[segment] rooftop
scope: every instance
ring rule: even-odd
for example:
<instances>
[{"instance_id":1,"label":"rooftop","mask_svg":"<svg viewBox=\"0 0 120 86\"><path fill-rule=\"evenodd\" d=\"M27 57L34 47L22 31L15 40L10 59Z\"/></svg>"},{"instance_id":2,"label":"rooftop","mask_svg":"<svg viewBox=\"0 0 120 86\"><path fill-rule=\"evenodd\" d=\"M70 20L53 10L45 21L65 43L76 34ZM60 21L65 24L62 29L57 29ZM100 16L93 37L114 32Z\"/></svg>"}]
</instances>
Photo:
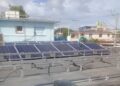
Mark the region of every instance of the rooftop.
<instances>
[{"instance_id":1,"label":"rooftop","mask_svg":"<svg viewBox=\"0 0 120 86\"><path fill-rule=\"evenodd\" d=\"M39 19L27 18L14 19L8 18L0 18L0 21L18 21L19 22L20 21L27 22L25 21L30 22L38 22L51 23L58 23L58 21L51 20L47 19Z\"/></svg>"}]
</instances>

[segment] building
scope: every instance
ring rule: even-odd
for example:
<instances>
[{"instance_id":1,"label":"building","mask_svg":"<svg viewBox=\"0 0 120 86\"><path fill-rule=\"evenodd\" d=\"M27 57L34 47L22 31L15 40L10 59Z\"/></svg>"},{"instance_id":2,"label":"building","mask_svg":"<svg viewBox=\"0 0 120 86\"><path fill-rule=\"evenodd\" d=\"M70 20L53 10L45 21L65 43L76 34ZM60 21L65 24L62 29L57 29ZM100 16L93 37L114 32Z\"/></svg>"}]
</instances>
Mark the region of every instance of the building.
<instances>
[{"instance_id":1,"label":"building","mask_svg":"<svg viewBox=\"0 0 120 86\"><path fill-rule=\"evenodd\" d=\"M80 29L80 31L79 32L75 32L71 34L71 40L74 41L78 41L81 35L83 36L89 40L96 40L102 42L113 42L114 40L114 34L113 30L112 30L108 28L99 28L95 27L97 28L94 27L90 28L89 26L89 29Z\"/></svg>"},{"instance_id":2,"label":"building","mask_svg":"<svg viewBox=\"0 0 120 86\"><path fill-rule=\"evenodd\" d=\"M10 42L25 41L54 41L54 26L56 22L54 21L46 20L42 20L26 19L19 19L3 18L5 19L0 19L0 32L3 36L3 41L6 42Z\"/></svg>"},{"instance_id":3,"label":"building","mask_svg":"<svg viewBox=\"0 0 120 86\"><path fill-rule=\"evenodd\" d=\"M20 18L20 13L17 11L6 11L5 14L5 18L18 19Z\"/></svg>"}]
</instances>

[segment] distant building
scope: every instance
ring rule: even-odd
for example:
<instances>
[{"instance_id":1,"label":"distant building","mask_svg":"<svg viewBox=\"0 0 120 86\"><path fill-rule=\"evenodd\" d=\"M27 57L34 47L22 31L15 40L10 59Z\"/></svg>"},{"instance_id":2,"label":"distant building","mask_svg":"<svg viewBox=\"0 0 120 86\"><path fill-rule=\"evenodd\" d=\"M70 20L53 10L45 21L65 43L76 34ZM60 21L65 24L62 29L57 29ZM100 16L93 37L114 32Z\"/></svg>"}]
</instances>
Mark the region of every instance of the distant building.
<instances>
[{"instance_id":1,"label":"distant building","mask_svg":"<svg viewBox=\"0 0 120 86\"><path fill-rule=\"evenodd\" d=\"M9 19L5 18L7 19L0 19L0 32L3 36L3 41L5 42L9 42L24 41L54 41L54 26L56 22L54 21L46 20L42 20L26 19Z\"/></svg>"},{"instance_id":2,"label":"distant building","mask_svg":"<svg viewBox=\"0 0 120 86\"><path fill-rule=\"evenodd\" d=\"M113 42L114 40L114 34L111 29L107 28L98 28L96 27L97 28L93 27L90 28L89 26L89 29L83 29L78 32L75 32L71 34L71 40L74 41L78 41L81 35L88 39L89 40L97 40L103 42Z\"/></svg>"},{"instance_id":3,"label":"distant building","mask_svg":"<svg viewBox=\"0 0 120 86\"><path fill-rule=\"evenodd\" d=\"M97 29L96 28L96 26L82 26L84 27L80 27L79 30L80 31L93 30Z\"/></svg>"},{"instance_id":4,"label":"distant building","mask_svg":"<svg viewBox=\"0 0 120 86\"><path fill-rule=\"evenodd\" d=\"M20 17L20 15L19 11L6 11L5 14L5 18L14 19L19 19Z\"/></svg>"}]
</instances>

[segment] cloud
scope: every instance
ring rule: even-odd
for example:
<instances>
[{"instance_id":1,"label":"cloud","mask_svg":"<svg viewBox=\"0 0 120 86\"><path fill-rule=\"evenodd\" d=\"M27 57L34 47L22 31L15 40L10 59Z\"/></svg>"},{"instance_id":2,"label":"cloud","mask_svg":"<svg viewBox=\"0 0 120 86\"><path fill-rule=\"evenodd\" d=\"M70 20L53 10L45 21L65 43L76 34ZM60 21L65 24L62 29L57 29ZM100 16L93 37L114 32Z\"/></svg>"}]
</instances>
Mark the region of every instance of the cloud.
<instances>
[{"instance_id":1,"label":"cloud","mask_svg":"<svg viewBox=\"0 0 120 86\"><path fill-rule=\"evenodd\" d=\"M22 5L27 13L32 17L41 18L47 18L55 20L59 20L60 21L62 25L76 26L87 25L95 25L96 21L99 20L104 21L108 23L108 22L113 21L113 17L111 17L112 13L111 15L112 10L116 10L113 12L119 12L120 7L119 2L119 0L86 0L2 0L0 3L0 10L3 10L1 11L8 9L9 4L14 5Z\"/></svg>"},{"instance_id":2,"label":"cloud","mask_svg":"<svg viewBox=\"0 0 120 86\"><path fill-rule=\"evenodd\" d=\"M0 12L4 12L3 11L8 9L8 3L6 1L2 0L0 0Z\"/></svg>"}]
</instances>

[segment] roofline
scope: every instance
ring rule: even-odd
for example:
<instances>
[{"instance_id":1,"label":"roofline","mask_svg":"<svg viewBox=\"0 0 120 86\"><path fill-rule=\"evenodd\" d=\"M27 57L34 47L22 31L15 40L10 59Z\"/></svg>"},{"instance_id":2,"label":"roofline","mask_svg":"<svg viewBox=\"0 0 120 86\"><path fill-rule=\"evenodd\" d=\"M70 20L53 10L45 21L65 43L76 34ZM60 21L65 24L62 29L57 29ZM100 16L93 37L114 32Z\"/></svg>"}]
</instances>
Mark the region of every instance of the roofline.
<instances>
[{"instance_id":1,"label":"roofline","mask_svg":"<svg viewBox=\"0 0 120 86\"><path fill-rule=\"evenodd\" d=\"M15 19L7 18L0 18L0 21L20 21L27 22L25 21L32 22L40 22L53 23L58 23L58 21L49 20L45 19L36 19L24 18Z\"/></svg>"},{"instance_id":2,"label":"roofline","mask_svg":"<svg viewBox=\"0 0 120 86\"><path fill-rule=\"evenodd\" d=\"M72 32L72 34L87 34L85 35L90 34L115 34L112 32Z\"/></svg>"}]
</instances>

